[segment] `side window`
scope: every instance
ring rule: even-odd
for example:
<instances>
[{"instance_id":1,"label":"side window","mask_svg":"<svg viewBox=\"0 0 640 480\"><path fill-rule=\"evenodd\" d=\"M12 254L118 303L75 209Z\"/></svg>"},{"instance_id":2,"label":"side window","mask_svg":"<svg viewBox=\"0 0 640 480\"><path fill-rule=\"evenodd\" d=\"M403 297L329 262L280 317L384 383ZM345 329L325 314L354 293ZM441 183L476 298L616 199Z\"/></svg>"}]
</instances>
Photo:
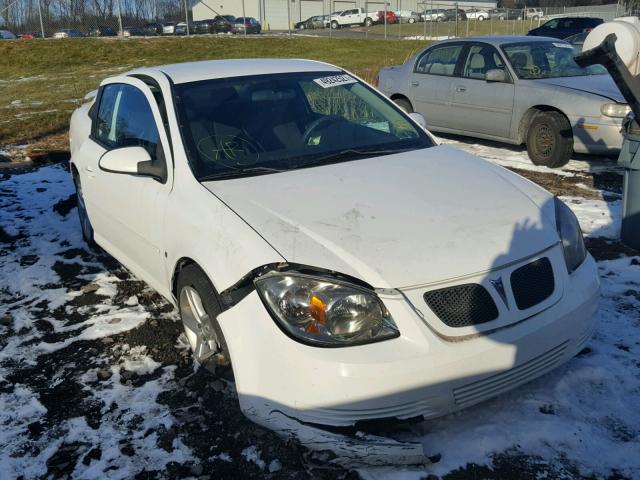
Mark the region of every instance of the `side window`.
<instances>
[{"instance_id":1,"label":"side window","mask_svg":"<svg viewBox=\"0 0 640 480\"><path fill-rule=\"evenodd\" d=\"M415 68L415 72L427 74L453 76L455 67L462 49L462 44L456 45L447 45L434 48L429 50L419 58Z\"/></svg>"},{"instance_id":2,"label":"side window","mask_svg":"<svg viewBox=\"0 0 640 480\"><path fill-rule=\"evenodd\" d=\"M144 94L135 87L125 84L112 84L106 86L103 91L97 116L97 123L95 133L96 139L110 149L131 146L141 146L147 150L152 158L156 157L159 141L159 135L156 123L150 106Z\"/></svg>"},{"instance_id":3,"label":"side window","mask_svg":"<svg viewBox=\"0 0 640 480\"><path fill-rule=\"evenodd\" d=\"M559 22L559 20L558 19L554 19L545 23L543 26L544 29L554 29L558 28Z\"/></svg>"},{"instance_id":4,"label":"side window","mask_svg":"<svg viewBox=\"0 0 640 480\"><path fill-rule=\"evenodd\" d=\"M472 45L468 52L463 69L463 77L475 79L485 79L486 71L494 69L504 69L505 67L502 59L493 47L486 45Z\"/></svg>"}]
</instances>

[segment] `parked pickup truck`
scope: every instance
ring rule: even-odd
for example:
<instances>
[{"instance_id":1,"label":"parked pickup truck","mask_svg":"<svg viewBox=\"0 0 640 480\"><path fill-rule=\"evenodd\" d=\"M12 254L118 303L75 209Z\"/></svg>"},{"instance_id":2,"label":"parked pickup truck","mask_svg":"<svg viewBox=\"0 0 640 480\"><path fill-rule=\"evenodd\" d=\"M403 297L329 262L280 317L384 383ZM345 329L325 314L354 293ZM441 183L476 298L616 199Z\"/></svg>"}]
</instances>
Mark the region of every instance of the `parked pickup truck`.
<instances>
[{"instance_id":1,"label":"parked pickup truck","mask_svg":"<svg viewBox=\"0 0 640 480\"><path fill-rule=\"evenodd\" d=\"M355 8L346 10L331 16L331 28L336 29L346 26L357 25L367 26L368 27L380 21L379 12L368 12L362 8Z\"/></svg>"}]
</instances>

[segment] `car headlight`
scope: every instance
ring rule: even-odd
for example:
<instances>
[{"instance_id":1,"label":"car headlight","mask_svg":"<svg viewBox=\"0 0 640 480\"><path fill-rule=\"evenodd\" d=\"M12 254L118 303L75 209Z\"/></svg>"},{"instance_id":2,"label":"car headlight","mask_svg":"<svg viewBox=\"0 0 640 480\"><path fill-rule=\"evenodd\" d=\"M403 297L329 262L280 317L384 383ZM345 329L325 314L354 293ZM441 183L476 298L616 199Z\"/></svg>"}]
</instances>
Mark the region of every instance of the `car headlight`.
<instances>
[{"instance_id":1,"label":"car headlight","mask_svg":"<svg viewBox=\"0 0 640 480\"><path fill-rule=\"evenodd\" d=\"M270 273L255 280L257 291L279 326L295 339L313 345L329 347L340 347L375 342L399 336L399 332L391 316L380 299L373 291L338 280L321 278L297 273Z\"/></svg>"},{"instance_id":2,"label":"car headlight","mask_svg":"<svg viewBox=\"0 0 640 480\"><path fill-rule=\"evenodd\" d=\"M571 209L563 202L555 197L556 226L563 246L565 262L569 273L571 273L579 267L586 257L587 253L583 238L582 232L577 218Z\"/></svg>"},{"instance_id":3,"label":"car headlight","mask_svg":"<svg viewBox=\"0 0 640 480\"><path fill-rule=\"evenodd\" d=\"M620 103L606 103L601 106L601 111L602 115L610 117L621 118L625 117L631 110L629 105Z\"/></svg>"}]
</instances>

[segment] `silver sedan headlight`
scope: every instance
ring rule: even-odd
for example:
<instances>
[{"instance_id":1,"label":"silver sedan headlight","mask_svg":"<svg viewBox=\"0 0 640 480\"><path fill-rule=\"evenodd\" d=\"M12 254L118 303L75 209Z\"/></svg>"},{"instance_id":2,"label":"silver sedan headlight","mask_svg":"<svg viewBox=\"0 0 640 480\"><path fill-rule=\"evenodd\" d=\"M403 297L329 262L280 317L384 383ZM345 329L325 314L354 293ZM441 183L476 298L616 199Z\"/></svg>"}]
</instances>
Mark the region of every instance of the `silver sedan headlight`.
<instances>
[{"instance_id":1,"label":"silver sedan headlight","mask_svg":"<svg viewBox=\"0 0 640 480\"><path fill-rule=\"evenodd\" d=\"M626 116L631 110L629 105L620 103L606 103L601 106L601 112L603 116L618 118L622 118Z\"/></svg>"},{"instance_id":2,"label":"silver sedan headlight","mask_svg":"<svg viewBox=\"0 0 640 480\"><path fill-rule=\"evenodd\" d=\"M565 262L569 273L571 273L579 267L586 257L587 251L585 246L581 229L577 218L571 209L563 202L555 197L556 226L563 246Z\"/></svg>"},{"instance_id":3,"label":"silver sedan headlight","mask_svg":"<svg viewBox=\"0 0 640 480\"><path fill-rule=\"evenodd\" d=\"M295 339L313 345L329 347L349 346L380 341L400 336L398 330L390 314L375 292L355 285L337 280L296 273L270 273L255 280L255 286L264 303L278 324L284 331Z\"/></svg>"}]
</instances>

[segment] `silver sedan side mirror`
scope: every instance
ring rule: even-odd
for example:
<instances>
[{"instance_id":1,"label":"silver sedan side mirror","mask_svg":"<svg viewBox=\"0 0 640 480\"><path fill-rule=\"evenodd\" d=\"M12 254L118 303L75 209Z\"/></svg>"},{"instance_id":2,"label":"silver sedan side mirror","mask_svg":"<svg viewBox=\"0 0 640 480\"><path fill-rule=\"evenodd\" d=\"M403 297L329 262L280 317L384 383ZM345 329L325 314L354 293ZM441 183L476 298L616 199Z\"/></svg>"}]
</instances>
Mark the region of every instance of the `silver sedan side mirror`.
<instances>
[{"instance_id":1,"label":"silver sedan side mirror","mask_svg":"<svg viewBox=\"0 0 640 480\"><path fill-rule=\"evenodd\" d=\"M503 83L507 81L505 71L502 69L491 69L486 72L485 76L485 80L489 82L501 82Z\"/></svg>"},{"instance_id":2,"label":"silver sedan side mirror","mask_svg":"<svg viewBox=\"0 0 640 480\"><path fill-rule=\"evenodd\" d=\"M411 119L423 128L425 129L427 128L427 124L425 119L423 115L417 112L412 112L408 114Z\"/></svg>"}]
</instances>

